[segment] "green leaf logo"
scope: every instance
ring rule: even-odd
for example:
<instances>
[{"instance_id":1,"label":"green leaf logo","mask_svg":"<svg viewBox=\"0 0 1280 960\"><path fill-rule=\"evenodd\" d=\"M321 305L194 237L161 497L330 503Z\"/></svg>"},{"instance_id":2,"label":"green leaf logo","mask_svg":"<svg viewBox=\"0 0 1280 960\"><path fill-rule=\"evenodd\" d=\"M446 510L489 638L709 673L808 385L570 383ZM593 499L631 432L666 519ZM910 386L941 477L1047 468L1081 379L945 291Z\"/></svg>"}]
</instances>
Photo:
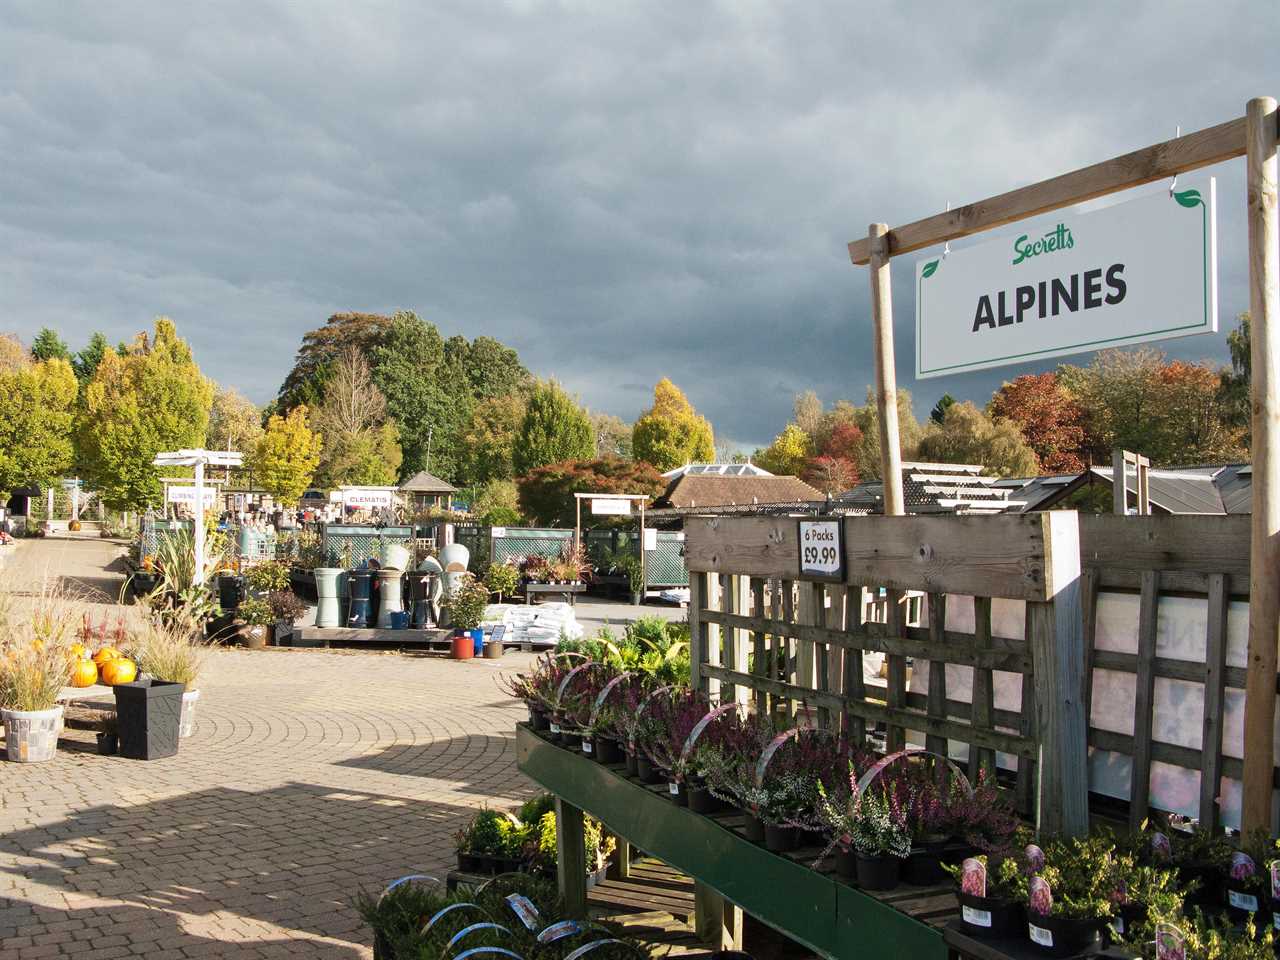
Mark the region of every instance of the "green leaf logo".
<instances>
[{"instance_id":1,"label":"green leaf logo","mask_svg":"<svg viewBox=\"0 0 1280 960\"><path fill-rule=\"evenodd\" d=\"M929 278L935 273L941 261L936 259L925 264L922 270L922 278Z\"/></svg>"},{"instance_id":2,"label":"green leaf logo","mask_svg":"<svg viewBox=\"0 0 1280 960\"><path fill-rule=\"evenodd\" d=\"M1177 203L1186 208L1193 208L1204 203L1199 191L1195 189L1189 189L1184 191L1174 192L1173 196Z\"/></svg>"}]
</instances>

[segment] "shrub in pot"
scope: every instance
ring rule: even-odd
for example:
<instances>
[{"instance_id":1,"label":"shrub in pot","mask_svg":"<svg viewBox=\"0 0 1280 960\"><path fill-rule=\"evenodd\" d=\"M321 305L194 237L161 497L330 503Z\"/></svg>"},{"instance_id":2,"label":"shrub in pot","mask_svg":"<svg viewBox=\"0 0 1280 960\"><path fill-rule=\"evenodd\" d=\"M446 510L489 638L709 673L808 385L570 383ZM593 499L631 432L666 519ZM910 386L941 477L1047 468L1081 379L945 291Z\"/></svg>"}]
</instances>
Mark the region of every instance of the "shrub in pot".
<instances>
[{"instance_id":1,"label":"shrub in pot","mask_svg":"<svg viewBox=\"0 0 1280 960\"><path fill-rule=\"evenodd\" d=\"M248 567L242 574L251 597L264 598L274 592L290 589L290 566L283 561L265 560Z\"/></svg>"},{"instance_id":2,"label":"shrub in pot","mask_svg":"<svg viewBox=\"0 0 1280 960\"><path fill-rule=\"evenodd\" d=\"M1219 832L1195 826L1186 826L1180 821L1171 821L1169 834L1173 863L1183 887L1187 890L1186 901L1189 906L1220 906L1222 902L1221 883L1227 874L1233 849L1226 837Z\"/></svg>"},{"instance_id":3,"label":"shrub in pot","mask_svg":"<svg viewBox=\"0 0 1280 960\"><path fill-rule=\"evenodd\" d=\"M966 932L978 938L1020 937L1023 930L1023 909L1019 900L1025 895L1026 879L1025 862L1011 854L1000 858L989 859L985 854L966 859L959 865L944 865L943 869L955 879L957 886L957 898L961 908L961 922Z\"/></svg>"},{"instance_id":4,"label":"shrub in pot","mask_svg":"<svg viewBox=\"0 0 1280 960\"><path fill-rule=\"evenodd\" d=\"M1124 882L1124 868L1118 863L1113 847L1102 837L1059 840L1045 845L1043 866L1028 881L1025 899L1028 938L1044 954L1061 957L1072 956L1085 950L1098 941L1116 911L1116 892Z\"/></svg>"},{"instance_id":5,"label":"shrub in pot","mask_svg":"<svg viewBox=\"0 0 1280 960\"><path fill-rule=\"evenodd\" d=\"M208 648L201 641L202 634L197 623L190 621L168 620L152 617L134 634L133 645L139 668L143 673L159 680L182 684L184 689L179 726L179 736L185 738L194 734L196 704L201 694L196 683Z\"/></svg>"},{"instance_id":6,"label":"shrub in pot","mask_svg":"<svg viewBox=\"0 0 1280 960\"><path fill-rule=\"evenodd\" d=\"M473 654L483 641L475 635L480 631L488 601L488 591L473 575L468 573L462 577L456 585L444 598L444 605L448 610L451 625L461 634L469 634L473 643Z\"/></svg>"},{"instance_id":7,"label":"shrub in pot","mask_svg":"<svg viewBox=\"0 0 1280 960\"><path fill-rule=\"evenodd\" d=\"M515 592L519 579L519 569L510 561L499 564L491 564L485 573L484 583L489 593L497 595L500 604L504 595L509 596Z\"/></svg>"},{"instance_id":8,"label":"shrub in pot","mask_svg":"<svg viewBox=\"0 0 1280 960\"><path fill-rule=\"evenodd\" d=\"M237 619L242 625L240 636L242 645L250 649L263 649L271 637L276 617L267 601L259 598L252 598L241 603L237 609Z\"/></svg>"},{"instance_id":9,"label":"shrub in pot","mask_svg":"<svg viewBox=\"0 0 1280 960\"><path fill-rule=\"evenodd\" d=\"M523 859L523 849L529 837L530 830L514 817L493 810L485 809L477 813L466 829L457 836L458 869L469 872L496 874L518 869Z\"/></svg>"}]
</instances>

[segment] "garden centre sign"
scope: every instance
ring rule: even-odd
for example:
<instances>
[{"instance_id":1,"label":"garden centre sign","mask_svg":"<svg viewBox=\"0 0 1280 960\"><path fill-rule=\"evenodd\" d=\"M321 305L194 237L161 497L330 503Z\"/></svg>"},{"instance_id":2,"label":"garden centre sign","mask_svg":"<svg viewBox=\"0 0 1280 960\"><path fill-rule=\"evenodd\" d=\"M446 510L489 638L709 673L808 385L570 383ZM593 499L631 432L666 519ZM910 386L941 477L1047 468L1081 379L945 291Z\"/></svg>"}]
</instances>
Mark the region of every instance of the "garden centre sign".
<instances>
[{"instance_id":1,"label":"garden centre sign","mask_svg":"<svg viewBox=\"0 0 1280 960\"><path fill-rule=\"evenodd\" d=\"M346 507L360 509L390 508L393 504L393 497L392 490L388 488L343 488L340 492L342 502Z\"/></svg>"},{"instance_id":2,"label":"garden centre sign","mask_svg":"<svg viewBox=\"0 0 1280 960\"><path fill-rule=\"evenodd\" d=\"M1217 331L1215 180L1201 177L1197 183L1151 194L1085 214L1060 217L1046 229L1030 230L919 262L916 271L916 377L927 378L1049 358L1084 351Z\"/></svg>"},{"instance_id":3,"label":"garden centre sign","mask_svg":"<svg viewBox=\"0 0 1280 960\"><path fill-rule=\"evenodd\" d=\"M175 486L167 486L167 502L194 508L196 501L196 487L187 485ZM211 509L216 505L217 492L216 488L211 486L203 486L202 491L205 509Z\"/></svg>"}]
</instances>

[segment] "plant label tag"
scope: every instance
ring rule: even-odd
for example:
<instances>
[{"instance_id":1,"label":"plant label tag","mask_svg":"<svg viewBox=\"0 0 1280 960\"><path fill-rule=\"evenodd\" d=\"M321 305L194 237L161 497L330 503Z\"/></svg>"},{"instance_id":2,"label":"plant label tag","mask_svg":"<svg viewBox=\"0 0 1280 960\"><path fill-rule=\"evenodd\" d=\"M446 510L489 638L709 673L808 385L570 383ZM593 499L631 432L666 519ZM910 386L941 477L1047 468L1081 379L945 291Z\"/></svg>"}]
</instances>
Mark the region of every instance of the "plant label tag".
<instances>
[{"instance_id":1,"label":"plant label tag","mask_svg":"<svg viewBox=\"0 0 1280 960\"><path fill-rule=\"evenodd\" d=\"M1045 856L1043 851L1038 845L1030 844L1025 847L1024 852L1029 869L1033 872L1037 872L1043 869L1045 865Z\"/></svg>"},{"instance_id":2,"label":"plant label tag","mask_svg":"<svg viewBox=\"0 0 1280 960\"><path fill-rule=\"evenodd\" d=\"M585 739L582 742L582 752L585 754L591 754L593 751L593 745L591 740Z\"/></svg>"},{"instance_id":3,"label":"plant label tag","mask_svg":"<svg viewBox=\"0 0 1280 960\"><path fill-rule=\"evenodd\" d=\"M1280 912L1275 912L1277 913L1273 913L1273 929L1280 932Z\"/></svg>"},{"instance_id":4,"label":"plant label tag","mask_svg":"<svg viewBox=\"0 0 1280 960\"><path fill-rule=\"evenodd\" d=\"M962 907L962 917L965 922L973 925L988 928L992 927L992 916L990 911L981 910L966 905Z\"/></svg>"},{"instance_id":5,"label":"plant label tag","mask_svg":"<svg viewBox=\"0 0 1280 960\"><path fill-rule=\"evenodd\" d=\"M1151 848L1154 859L1163 862L1169 862L1172 858L1172 850L1171 843L1167 835L1159 831L1152 833L1151 840Z\"/></svg>"},{"instance_id":6,"label":"plant label tag","mask_svg":"<svg viewBox=\"0 0 1280 960\"><path fill-rule=\"evenodd\" d=\"M1037 944L1049 948L1054 947L1054 939L1051 931L1029 922L1028 926L1030 939Z\"/></svg>"},{"instance_id":7,"label":"plant label tag","mask_svg":"<svg viewBox=\"0 0 1280 960\"><path fill-rule=\"evenodd\" d=\"M1157 926L1155 942L1156 946L1156 960L1186 960L1186 952L1185 939L1180 930L1171 924L1162 923Z\"/></svg>"},{"instance_id":8,"label":"plant label tag","mask_svg":"<svg viewBox=\"0 0 1280 960\"><path fill-rule=\"evenodd\" d=\"M1123 916L1117 916L1111 924L1111 927L1117 936L1123 937L1125 932L1125 924Z\"/></svg>"},{"instance_id":9,"label":"plant label tag","mask_svg":"<svg viewBox=\"0 0 1280 960\"><path fill-rule=\"evenodd\" d=\"M1272 899L1280 899L1280 860L1272 860L1269 865L1271 889L1271 895Z\"/></svg>"},{"instance_id":10,"label":"plant label tag","mask_svg":"<svg viewBox=\"0 0 1280 960\"><path fill-rule=\"evenodd\" d=\"M961 879L961 889L963 893L976 897L985 898L987 886L987 872L985 864L981 860L974 858L968 858L963 861Z\"/></svg>"},{"instance_id":11,"label":"plant label tag","mask_svg":"<svg viewBox=\"0 0 1280 960\"><path fill-rule=\"evenodd\" d=\"M551 722L549 728L551 733L557 735L561 734L561 730L558 724Z\"/></svg>"},{"instance_id":12,"label":"plant label tag","mask_svg":"<svg viewBox=\"0 0 1280 960\"><path fill-rule=\"evenodd\" d=\"M668 785L670 795L674 796L678 796L679 792L679 784L674 782L669 782Z\"/></svg>"},{"instance_id":13,"label":"plant label tag","mask_svg":"<svg viewBox=\"0 0 1280 960\"><path fill-rule=\"evenodd\" d=\"M565 920L551 925L544 929L537 937L538 942L546 944L582 932L583 928L579 922L574 920Z\"/></svg>"},{"instance_id":14,"label":"plant label tag","mask_svg":"<svg viewBox=\"0 0 1280 960\"><path fill-rule=\"evenodd\" d=\"M1240 910L1257 913L1258 908L1258 901L1256 896L1247 894L1234 890L1228 890L1228 899L1230 907Z\"/></svg>"},{"instance_id":15,"label":"plant label tag","mask_svg":"<svg viewBox=\"0 0 1280 960\"><path fill-rule=\"evenodd\" d=\"M514 893L504 899L529 931L537 931L540 923L540 914L532 901L522 895Z\"/></svg>"}]
</instances>

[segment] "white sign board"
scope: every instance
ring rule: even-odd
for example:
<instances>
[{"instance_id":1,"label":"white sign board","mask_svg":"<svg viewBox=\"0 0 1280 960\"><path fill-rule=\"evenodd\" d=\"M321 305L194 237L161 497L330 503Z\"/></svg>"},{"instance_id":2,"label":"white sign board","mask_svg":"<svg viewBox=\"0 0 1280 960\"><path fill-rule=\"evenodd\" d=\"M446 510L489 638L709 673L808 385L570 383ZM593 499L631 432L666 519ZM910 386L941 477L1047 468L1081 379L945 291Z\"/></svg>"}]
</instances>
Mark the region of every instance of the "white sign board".
<instances>
[{"instance_id":1,"label":"white sign board","mask_svg":"<svg viewBox=\"0 0 1280 960\"><path fill-rule=\"evenodd\" d=\"M800 574L801 578L837 580L842 580L844 571L843 526L841 520L800 520L799 525L799 544Z\"/></svg>"},{"instance_id":2,"label":"white sign board","mask_svg":"<svg viewBox=\"0 0 1280 960\"><path fill-rule=\"evenodd\" d=\"M591 511L592 515L629 515L631 511L631 501L627 499L604 497L599 497L590 499Z\"/></svg>"},{"instance_id":3,"label":"white sign board","mask_svg":"<svg viewBox=\"0 0 1280 960\"><path fill-rule=\"evenodd\" d=\"M644 541L643 546L644 550L649 551L657 550L657 528L646 527L644 531Z\"/></svg>"},{"instance_id":4,"label":"white sign board","mask_svg":"<svg viewBox=\"0 0 1280 960\"><path fill-rule=\"evenodd\" d=\"M361 509L365 509L391 507L393 502L392 491L386 490L353 488L341 491L342 501L345 506Z\"/></svg>"},{"instance_id":5,"label":"white sign board","mask_svg":"<svg viewBox=\"0 0 1280 960\"><path fill-rule=\"evenodd\" d=\"M196 501L196 487L183 485L179 486L169 485L167 489L167 501L174 504L183 505L194 508ZM205 509L211 509L216 505L217 489L211 486L202 487L204 505Z\"/></svg>"},{"instance_id":6,"label":"white sign board","mask_svg":"<svg viewBox=\"0 0 1280 960\"><path fill-rule=\"evenodd\" d=\"M1026 231L916 263L916 378L928 378L1050 358L1079 352L1217 331L1215 179L1195 178L1186 184L1087 213L1064 216L1046 230Z\"/></svg>"}]
</instances>

